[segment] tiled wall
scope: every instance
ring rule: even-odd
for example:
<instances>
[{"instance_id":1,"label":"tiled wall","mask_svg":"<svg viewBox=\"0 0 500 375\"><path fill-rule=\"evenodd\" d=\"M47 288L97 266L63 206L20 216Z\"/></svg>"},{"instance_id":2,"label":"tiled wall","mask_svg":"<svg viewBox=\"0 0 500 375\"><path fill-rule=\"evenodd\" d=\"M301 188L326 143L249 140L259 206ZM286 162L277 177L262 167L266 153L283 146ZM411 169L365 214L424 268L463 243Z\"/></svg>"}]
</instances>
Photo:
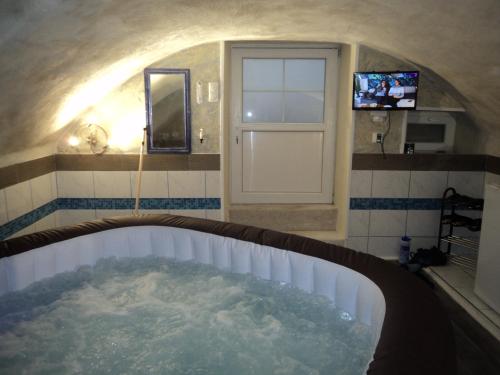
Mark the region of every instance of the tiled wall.
<instances>
[{"instance_id":1,"label":"tiled wall","mask_svg":"<svg viewBox=\"0 0 500 375\"><path fill-rule=\"evenodd\" d=\"M7 237L21 235L58 226L75 224L86 220L119 215L131 215L133 206L136 186L136 172L126 171L57 171L10 186L0 190L0 240ZM141 205L150 209L141 209L141 213L170 213L219 220L221 215L220 204L220 171L189 171L144 171L142 177L141 198L153 198L141 200Z\"/></svg>"},{"instance_id":2,"label":"tiled wall","mask_svg":"<svg viewBox=\"0 0 500 375\"><path fill-rule=\"evenodd\" d=\"M430 171L386 170L353 170L351 182L351 205L349 225L349 237L347 243L347 247L378 256L389 258L395 258L398 254L401 236L406 234L412 238L411 244L412 250L434 246L437 242L440 212L439 207L440 199L446 187L455 187L458 193L478 198L483 197L484 181L485 172L470 171ZM463 230L457 234L469 237L477 236L479 234ZM467 216L479 216L479 212L467 212Z\"/></svg>"},{"instance_id":3,"label":"tiled wall","mask_svg":"<svg viewBox=\"0 0 500 375\"><path fill-rule=\"evenodd\" d=\"M56 173L52 172L17 184L12 185L0 190L0 237L2 233L1 229L8 226L9 222L13 226L22 229L26 222L30 224L29 229L25 228L18 233L25 234L37 230L43 230L56 226L55 220L47 214L54 210L50 207L44 210L41 208L46 207L57 198L57 186ZM33 215L29 214L34 211L38 211L37 219L44 215L44 220L39 220L34 223ZM23 217L27 220L22 221Z\"/></svg>"}]
</instances>

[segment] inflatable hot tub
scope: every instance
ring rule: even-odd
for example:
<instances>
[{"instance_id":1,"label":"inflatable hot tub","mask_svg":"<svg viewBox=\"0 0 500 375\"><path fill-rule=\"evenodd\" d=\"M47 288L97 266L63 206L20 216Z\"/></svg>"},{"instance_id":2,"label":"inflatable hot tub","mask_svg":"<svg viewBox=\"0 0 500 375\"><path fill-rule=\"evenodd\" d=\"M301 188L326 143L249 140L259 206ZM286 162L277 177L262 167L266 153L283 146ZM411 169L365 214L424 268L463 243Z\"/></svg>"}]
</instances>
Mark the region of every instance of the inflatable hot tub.
<instances>
[{"instance_id":1,"label":"inflatable hot tub","mask_svg":"<svg viewBox=\"0 0 500 375\"><path fill-rule=\"evenodd\" d=\"M114 256L118 258L155 256L214 265L220 269L236 273L249 273L260 278L289 284L306 291L326 296L335 306L369 327L372 339L376 344L372 359L367 368L367 374L439 374L456 374L455 346L450 322L433 293L423 282L392 264L372 256L307 238L251 227L207 220L167 215L146 215L138 217L124 217L100 220L36 233L0 242L0 294L20 290L35 282L62 272L71 271L82 265L93 265L100 259Z\"/></svg>"}]
</instances>

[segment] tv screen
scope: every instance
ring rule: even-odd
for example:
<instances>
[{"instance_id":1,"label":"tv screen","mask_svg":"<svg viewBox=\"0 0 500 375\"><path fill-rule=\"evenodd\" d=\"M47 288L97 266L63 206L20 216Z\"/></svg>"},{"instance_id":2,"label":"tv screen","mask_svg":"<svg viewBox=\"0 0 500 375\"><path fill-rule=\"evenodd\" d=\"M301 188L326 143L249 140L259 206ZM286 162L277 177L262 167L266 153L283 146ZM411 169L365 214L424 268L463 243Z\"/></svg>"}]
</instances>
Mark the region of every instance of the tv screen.
<instances>
[{"instance_id":1,"label":"tv screen","mask_svg":"<svg viewBox=\"0 0 500 375\"><path fill-rule=\"evenodd\" d=\"M360 72L354 73L353 92L353 103L352 108L355 110L416 110L417 98L419 71L405 71L403 72Z\"/></svg>"}]
</instances>

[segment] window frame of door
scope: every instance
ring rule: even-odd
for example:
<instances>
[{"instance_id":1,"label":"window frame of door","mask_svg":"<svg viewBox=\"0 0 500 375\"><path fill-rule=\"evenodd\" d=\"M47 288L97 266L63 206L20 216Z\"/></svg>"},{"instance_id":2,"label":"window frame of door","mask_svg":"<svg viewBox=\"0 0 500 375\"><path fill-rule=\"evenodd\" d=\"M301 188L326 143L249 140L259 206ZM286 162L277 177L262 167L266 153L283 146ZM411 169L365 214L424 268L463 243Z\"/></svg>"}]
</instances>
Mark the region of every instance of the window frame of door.
<instances>
[{"instance_id":1,"label":"window frame of door","mask_svg":"<svg viewBox=\"0 0 500 375\"><path fill-rule=\"evenodd\" d=\"M286 203L295 204L322 203L333 204L335 165L335 147L338 97L340 51L340 46L335 44L273 43L233 43L230 48L231 54L230 60L231 66L230 72L232 93L229 104L229 147L230 163L229 190L232 204L251 203ZM281 58L285 59L304 58L324 58L326 62L325 69L324 116L323 124L311 123L243 123L242 114L243 83L242 78L242 63L238 69L234 69L235 60L242 62L244 58ZM279 125L279 130L286 131L306 131L323 131L324 148L323 152L322 189L321 193L257 193L243 192L242 183L242 176L243 158L242 151L235 153L235 147L242 147L241 143L236 145L236 139L242 140L243 131L248 131L258 126L260 131L267 131L276 130L276 125ZM238 88L234 84L236 79L238 83ZM235 98L238 102L235 110ZM240 55L248 52L247 56ZM304 56L299 56L299 51ZM239 125L235 126L235 120ZM328 128L327 123L332 125Z\"/></svg>"}]
</instances>

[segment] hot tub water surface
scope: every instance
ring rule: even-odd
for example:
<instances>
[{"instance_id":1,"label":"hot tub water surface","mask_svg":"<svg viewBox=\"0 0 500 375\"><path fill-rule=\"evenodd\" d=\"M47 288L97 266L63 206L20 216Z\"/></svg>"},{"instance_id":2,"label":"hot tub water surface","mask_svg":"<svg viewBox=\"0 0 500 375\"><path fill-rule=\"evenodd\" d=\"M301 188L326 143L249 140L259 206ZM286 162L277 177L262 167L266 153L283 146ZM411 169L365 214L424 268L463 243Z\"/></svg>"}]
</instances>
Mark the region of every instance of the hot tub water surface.
<instances>
[{"instance_id":1,"label":"hot tub water surface","mask_svg":"<svg viewBox=\"0 0 500 375\"><path fill-rule=\"evenodd\" d=\"M354 320L349 314L333 308L330 300L278 282L262 280L250 275L224 272L212 266L148 256L143 258L100 259L94 267L84 266L73 272L66 272L33 284L23 290L0 296L0 374L261 374L362 374L375 351L370 328Z\"/></svg>"}]
</instances>

